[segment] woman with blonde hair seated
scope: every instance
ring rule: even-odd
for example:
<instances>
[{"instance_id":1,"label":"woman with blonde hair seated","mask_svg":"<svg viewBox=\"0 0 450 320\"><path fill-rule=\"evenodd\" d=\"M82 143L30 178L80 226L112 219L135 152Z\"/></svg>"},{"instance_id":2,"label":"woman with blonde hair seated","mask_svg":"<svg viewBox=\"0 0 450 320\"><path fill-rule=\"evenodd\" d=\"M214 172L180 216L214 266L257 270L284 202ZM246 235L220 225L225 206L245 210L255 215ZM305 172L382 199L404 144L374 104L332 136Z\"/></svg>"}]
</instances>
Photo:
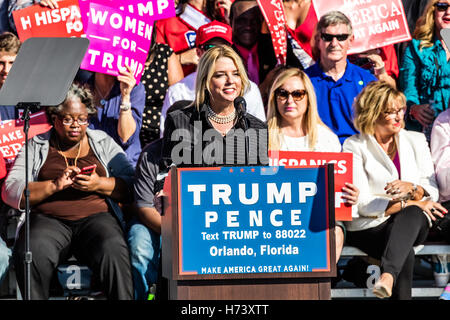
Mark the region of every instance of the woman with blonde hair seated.
<instances>
[{"instance_id":1,"label":"woman with blonde hair seated","mask_svg":"<svg viewBox=\"0 0 450 320\"><path fill-rule=\"evenodd\" d=\"M343 151L353 153L353 166L355 183L360 190L360 196L356 207L358 216L349 222L345 222L347 230L347 243L362 250L372 257L380 260L382 273L372 290L378 298L411 299L411 293L414 263L414 246L419 245L425 241L430 226L437 216L441 218L446 211L439 203L435 202L438 198L438 191L431 154L424 134L416 132L404 130L404 116L406 108L406 99L402 93L384 82L371 82L358 96L354 106L355 117L354 123L360 134L353 135L344 142Z\"/></svg>"},{"instance_id":2,"label":"woman with blonde hair seated","mask_svg":"<svg viewBox=\"0 0 450 320\"><path fill-rule=\"evenodd\" d=\"M269 150L274 151L308 151L331 152L341 152L341 145L338 138L321 120L318 114L316 97L313 85L307 75L299 69L295 68L290 68L280 72L274 81L269 94L267 118L269 133ZM349 204L353 205L357 203L359 191L353 184L347 182L346 187L342 190L347 193L342 196ZM336 228L336 261L338 260L344 243L344 225L339 222L336 224L341 228Z\"/></svg>"},{"instance_id":3,"label":"woman with blonde hair seated","mask_svg":"<svg viewBox=\"0 0 450 320\"><path fill-rule=\"evenodd\" d=\"M297 151L316 151L341 152L341 145L337 136L323 123L318 114L316 97L313 85L306 74L298 68L290 68L281 72L273 82L269 95L267 115L267 121L269 132L269 150Z\"/></svg>"}]
</instances>

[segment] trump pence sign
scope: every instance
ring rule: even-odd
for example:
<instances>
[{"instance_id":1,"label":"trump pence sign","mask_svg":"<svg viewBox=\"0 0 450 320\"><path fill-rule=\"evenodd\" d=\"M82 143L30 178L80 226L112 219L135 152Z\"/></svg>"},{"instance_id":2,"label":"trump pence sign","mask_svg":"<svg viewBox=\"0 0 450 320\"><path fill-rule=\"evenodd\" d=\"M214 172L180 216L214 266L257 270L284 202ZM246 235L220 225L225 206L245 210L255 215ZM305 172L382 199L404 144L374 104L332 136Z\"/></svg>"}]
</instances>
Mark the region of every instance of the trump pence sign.
<instances>
[{"instance_id":1,"label":"trump pence sign","mask_svg":"<svg viewBox=\"0 0 450 320\"><path fill-rule=\"evenodd\" d=\"M304 273L331 272L330 230L330 224L334 219L334 207L328 203L333 194L333 184L329 183L329 171L327 166L312 168L258 167L182 168L178 169L178 233L179 275L239 274Z\"/></svg>"}]
</instances>

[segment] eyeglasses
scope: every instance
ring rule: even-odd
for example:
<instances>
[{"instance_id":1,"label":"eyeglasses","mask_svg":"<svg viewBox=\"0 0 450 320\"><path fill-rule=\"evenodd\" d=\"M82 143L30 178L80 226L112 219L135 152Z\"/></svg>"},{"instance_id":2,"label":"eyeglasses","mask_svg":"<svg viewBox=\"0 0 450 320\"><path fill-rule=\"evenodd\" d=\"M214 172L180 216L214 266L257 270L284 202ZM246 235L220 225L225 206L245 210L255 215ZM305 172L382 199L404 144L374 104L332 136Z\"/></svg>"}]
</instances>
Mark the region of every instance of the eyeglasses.
<instances>
[{"instance_id":1,"label":"eyeglasses","mask_svg":"<svg viewBox=\"0 0 450 320\"><path fill-rule=\"evenodd\" d=\"M321 39L327 42L332 42L333 40L333 38L335 38L339 41L343 41L347 40L350 35L351 34L335 34L321 33Z\"/></svg>"},{"instance_id":2,"label":"eyeglasses","mask_svg":"<svg viewBox=\"0 0 450 320\"><path fill-rule=\"evenodd\" d=\"M89 119L84 117L76 119L74 119L71 117L59 117L64 125L69 126L76 122L81 126L89 124Z\"/></svg>"},{"instance_id":3,"label":"eyeglasses","mask_svg":"<svg viewBox=\"0 0 450 320\"><path fill-rule=\"evenodd\" d=\"M443 12L447 11L447 10L450 5L450 4L446 3L438 2L439 3L435 3L434 6L435 6L437 11Z\"/></svg>"},{"instance_id":4,"label":"eyeglasses","mask_svg":"<svg viewBox=\"0 0 450 320\"><path fill-rule=\"evenodd\" d=\"M391 110L383 112L387 120L392 120L396 118L398 116L403 117L405 113L406 109L406 107L396 110Z\"/></svg>"},{"instance_id":5,"label":"eyeglasses","mask_svg":"<svg viewBox=\"0 0 450 320\"><path fill-rule=\"evenodd\" d=\"M284 89L280 89L280 88L275 91L275 95L281 100L284 101L288 100L290 95L291 95L294 101L296 102L300 101L304 98L307 93L306 90L302 89L303 90L295 90L291 92L288 91Z\"/></svg>"},{"instance_id":6,"label":"eyeglasses","mask_svg":"<svg viewBox=\"0 0 450 320\"><path fill-rule=\"evenodd\" d=\"M215 47L217 45L211 44L204 44L206 45L201 45L200 48L205 51L209 50L210 49Z\"/></svg>"}]
</instances>

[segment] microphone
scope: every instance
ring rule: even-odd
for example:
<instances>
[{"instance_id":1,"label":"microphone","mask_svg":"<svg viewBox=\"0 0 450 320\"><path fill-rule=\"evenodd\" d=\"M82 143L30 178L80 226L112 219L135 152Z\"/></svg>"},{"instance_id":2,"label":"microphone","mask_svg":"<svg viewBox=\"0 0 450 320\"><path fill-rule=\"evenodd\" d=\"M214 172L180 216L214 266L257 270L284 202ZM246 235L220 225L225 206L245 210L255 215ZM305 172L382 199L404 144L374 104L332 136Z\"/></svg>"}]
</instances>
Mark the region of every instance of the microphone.
<instances>
[{"instance_id":1,"label":"microphone","mask_svg":"<svg viewBox=\"0 0 450 320\"><path fill-rule=\"evenodd\" d=\"M245 117L246 113L246 103L245 99L241 96L239 96L234 99L234 106L238 113L240 117Z\"/></svg>"},{"instance_id":2,"label":"microphone","mask_svg":"<svg viewBox=\"0 0 450 320\"><path fill-rule=\"evenodd\" d=\"M234 99L234 106L237 112L238 112L239 118L242 124L245 136L245 154L246 164L249 164L249 142L247 133L248 125L247 127L246 114L246 103L245 99L241 96L239 96Z\"/></svg>"}]
</instances>

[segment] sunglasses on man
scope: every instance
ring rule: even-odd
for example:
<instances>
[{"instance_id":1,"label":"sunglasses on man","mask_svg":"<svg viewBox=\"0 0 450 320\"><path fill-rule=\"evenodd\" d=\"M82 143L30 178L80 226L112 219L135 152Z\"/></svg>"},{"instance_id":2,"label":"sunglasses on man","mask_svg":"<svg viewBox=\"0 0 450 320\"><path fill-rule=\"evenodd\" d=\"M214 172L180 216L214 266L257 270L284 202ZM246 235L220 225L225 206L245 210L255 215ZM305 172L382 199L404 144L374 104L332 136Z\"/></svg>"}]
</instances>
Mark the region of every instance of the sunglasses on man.
<instances>
[{"instance_id":1,"label":"sunglasses on man","mask_svg":"<svg viewBox=\"0 0 450 320\"><path fill-rule=\"evenodd\" d=\"M439 3L435 3L434 6L435 6L437 11L443 12L447 11L447 10L450 5L450 4L446 3L445 3L437 2Z\"/></svg>"},{"instance_id":2,"label":"sunglasses on man","mask_svg":"<svg viewBox=\"0 0 450 320\"><path fill-rule=\"evenodd\" d=\"M332 42L333 40L333 38L335 38L339 41L343 41L347 40L350 35L351 34L335 34L321 33L321 39L327 42Z\"/></svg>"}]
</instances>

